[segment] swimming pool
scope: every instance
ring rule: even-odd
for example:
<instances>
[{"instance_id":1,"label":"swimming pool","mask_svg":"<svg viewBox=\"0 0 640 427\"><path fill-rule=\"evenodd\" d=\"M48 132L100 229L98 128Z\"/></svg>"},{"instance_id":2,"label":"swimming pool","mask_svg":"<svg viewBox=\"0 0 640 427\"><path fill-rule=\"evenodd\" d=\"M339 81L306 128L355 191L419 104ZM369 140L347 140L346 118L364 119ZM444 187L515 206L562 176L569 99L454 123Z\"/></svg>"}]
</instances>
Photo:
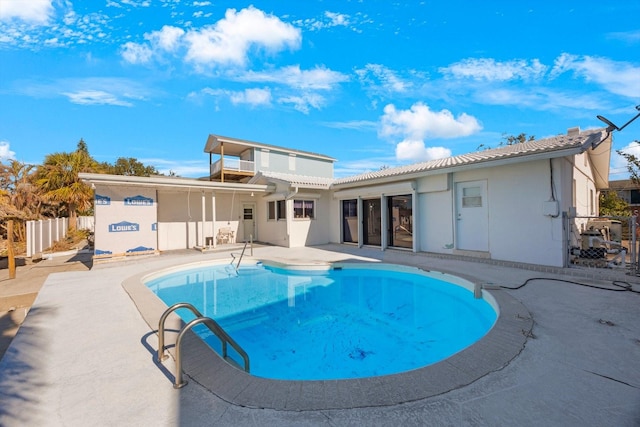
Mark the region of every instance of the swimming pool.
<instances>
[{"instance_id":1,"label":"swimming pool","mask_svg":"<svg viewBox=\"0 0 640 427\"><path fill-rule=\"evenodd\" d=\"M241 268L237 273L226 265L205 265L154 276L145 281L146 285L168 305L178 302L191 302L206 316L212 317L245 349L251 360L251 374L263 378L297 380L326 380L370 377L404 372L430 365L451 356L476 342L490 330L497 318L496 305L482 299L475 299L472 284L454 276L407 267L373 264L336 264L331 268L311 270L294 270L261 263ZM197 331L211 347L219 351L219 340L205 329ZM185 322L193 318L191 314L180 312Z\"/></svg>"}]
</instances>

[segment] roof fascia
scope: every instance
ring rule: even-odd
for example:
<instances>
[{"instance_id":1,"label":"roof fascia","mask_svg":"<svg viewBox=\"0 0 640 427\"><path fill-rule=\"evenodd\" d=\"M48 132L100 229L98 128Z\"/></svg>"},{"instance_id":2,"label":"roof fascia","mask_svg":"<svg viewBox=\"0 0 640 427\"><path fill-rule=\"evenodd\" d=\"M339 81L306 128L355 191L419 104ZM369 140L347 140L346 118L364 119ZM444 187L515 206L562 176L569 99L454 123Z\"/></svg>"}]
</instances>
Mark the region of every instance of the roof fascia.
<instances>
[{"instance_id":1,"label":"roof fascia","mask_svg":"<svg viewBox=\"0 0 640 427\"><path fill-rule=\"evenodd\" d=\"M268 192L271 187L267 185L249 184L220 183L218 182L184 179L151 177L136 177L117 175L85 173L80 173L79 177L85 182L98 185L138 186L157 188L192 189L223 191L258 192Z\"/></svg>"},{"instance_id":2,"label":"roof fascia","mask_svg":"<svg viewBox=\"0 0 640 427\"><path fill-rule=\"evenodd\" d=\"M571 155L579 154L584 151L582 146L578 146L569 148L532 154L527 154L500 159L491 159L479 161L462 165L448 166L431 170L420 171L404 174L386 177L375 178L366 180L340 184L332 184L331 189L336 190L372 185L384 184L399 181L403 181L415 179L422 177L484 168L502 166L506 165L553 158L563 157Z\"/></svg>"},{"instance_id":3,"label":"roof fascia","mask_svg":"<svg viewBox=\"0 0 640 427\"><path fill-rule=\"evenodd\" d=\"M209 134L204 151L211 154L215 148L219 145L219 142L223 142L242 146L276 151L319 159L327 161L336 162L336 159L322 154L296 150L278 146L234 138L222 136L221 135Z\"/></svg>"}]
</instances>

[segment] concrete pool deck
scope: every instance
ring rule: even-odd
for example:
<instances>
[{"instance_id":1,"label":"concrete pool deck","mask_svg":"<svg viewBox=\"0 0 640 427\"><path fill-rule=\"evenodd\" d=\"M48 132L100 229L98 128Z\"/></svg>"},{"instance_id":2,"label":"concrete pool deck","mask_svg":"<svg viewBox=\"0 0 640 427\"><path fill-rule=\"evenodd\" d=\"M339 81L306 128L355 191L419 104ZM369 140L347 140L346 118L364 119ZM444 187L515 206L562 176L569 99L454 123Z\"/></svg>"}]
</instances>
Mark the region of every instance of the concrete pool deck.
<instances>
[{"instance_id":1,"label":"concrete pool deck","mask_svg":"<svg viewBox=\"0 0 640 427\"><path fill-rule=\"evenodd\" d=\"M547 280L534 280L519 290L503 291L525 306L535 322L522 351L506 365L464 386L407 403L378 406L372 398L371 405L357 408L296 411L251 408L224 401L195 381L176 391L172 386L175 362L170 359L158 365L154 360L158 339L121 285L130 277L172 265L229 257L229 252L199 253L188 251L155 257L94 265L91 270L50 274L26 319L0 363L0 425L298 425L519 425L640 426L640 295L627 292L611 292ZM571 280L605 287L611 283L548 268L546 272L485 263L433 257L401 251L387 251L328 244L321 247L288 249L276 247L255 248L254 257L269 256L300 261L309 260L337 261L347 259L378 260L452 273L480 283L515 287L534 277ZM639 288L637 277L620 276L624 280ZM407 388L422 386L409 382Z\"/></svg>"}]
</instances>

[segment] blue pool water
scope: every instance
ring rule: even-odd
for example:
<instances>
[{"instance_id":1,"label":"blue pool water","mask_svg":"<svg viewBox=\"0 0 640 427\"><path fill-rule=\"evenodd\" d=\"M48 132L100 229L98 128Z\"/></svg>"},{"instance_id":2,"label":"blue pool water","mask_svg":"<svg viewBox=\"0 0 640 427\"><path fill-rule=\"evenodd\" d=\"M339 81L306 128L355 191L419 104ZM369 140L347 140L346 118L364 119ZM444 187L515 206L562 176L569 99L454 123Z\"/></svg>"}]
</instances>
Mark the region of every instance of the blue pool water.
<instances>
[{"instance_id":1,"label":"blue pool water","mask_svg":"<svg viewBox=\"0 0 640 427\"><path fill-rule=\"evenodd\" d=\"M242 267L237 274L230 266L212 265L168 274L149 281L145 284L169 306L178 302L190 302L204 314L216 320L249 355L252 375L273 379L306 380L359 378L397 373L422 367L444 359L476 342L490 330L497 317L496 311L484 299L475 299L472 291L428 275L382 269L346 268L323 271L296 271L258 265L250 267ZM219 339L203 327L197 331L211 347L220 352ZM186 310L179 312L186 322L194 317ZM242 359L229 348L230 354L242 366Z\"/></svg>"}]
</instances>

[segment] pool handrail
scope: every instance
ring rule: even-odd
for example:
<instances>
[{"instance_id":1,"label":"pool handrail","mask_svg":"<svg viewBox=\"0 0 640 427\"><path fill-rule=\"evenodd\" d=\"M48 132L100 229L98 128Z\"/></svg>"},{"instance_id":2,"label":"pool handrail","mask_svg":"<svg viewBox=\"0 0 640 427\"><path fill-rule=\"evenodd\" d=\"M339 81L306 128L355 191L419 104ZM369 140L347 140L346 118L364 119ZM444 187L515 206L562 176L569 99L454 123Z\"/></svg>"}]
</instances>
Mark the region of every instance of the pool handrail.
<instances>
[{"instance_id":1,"label":"pool handrail","mask_svg":"<svg viewBox=\"0 0 640 427\"><path fill-rule=\"evenodd\" d=\"M222 344L222 356L224 360L228 361L227 352L227 343L233 347L234 349L243 359L245 372L249 372L250 366L248 355L236 341L231 338L226 332L214 319L204 316L192 305L185 302L174 304L166 310L160 318L158 331L159 335L159 346L157 356L157 360L159 363L169 356L164 354L164 324L166 319L170 313L180 308L189 308L197 317L184 326L177 336L175 347L176 371L175 375L174 386L176 389L184 387L188 382L183 379L182 370L182 361L181 348L182 340L186 332L198 324L205 324L211 332L215 334L220 340Z\"/></svg>"},{"instance_id":2,"label":"pool handrail","mask_svg":"<svg viewBox=\"0 0 640 427\"><path fill-rule=\"evenodd\" d=\"M245 244L241 253L237 264L235 267L236 271L237 271L239 267L245 252L247 245L249 242L250 241L245 241ZM235 254L231 253L232 260L230 264L233 266L233 264L235 260ZM252 242L252 235L250 235L250 238Z\"/></svg>"}]
</instances>

